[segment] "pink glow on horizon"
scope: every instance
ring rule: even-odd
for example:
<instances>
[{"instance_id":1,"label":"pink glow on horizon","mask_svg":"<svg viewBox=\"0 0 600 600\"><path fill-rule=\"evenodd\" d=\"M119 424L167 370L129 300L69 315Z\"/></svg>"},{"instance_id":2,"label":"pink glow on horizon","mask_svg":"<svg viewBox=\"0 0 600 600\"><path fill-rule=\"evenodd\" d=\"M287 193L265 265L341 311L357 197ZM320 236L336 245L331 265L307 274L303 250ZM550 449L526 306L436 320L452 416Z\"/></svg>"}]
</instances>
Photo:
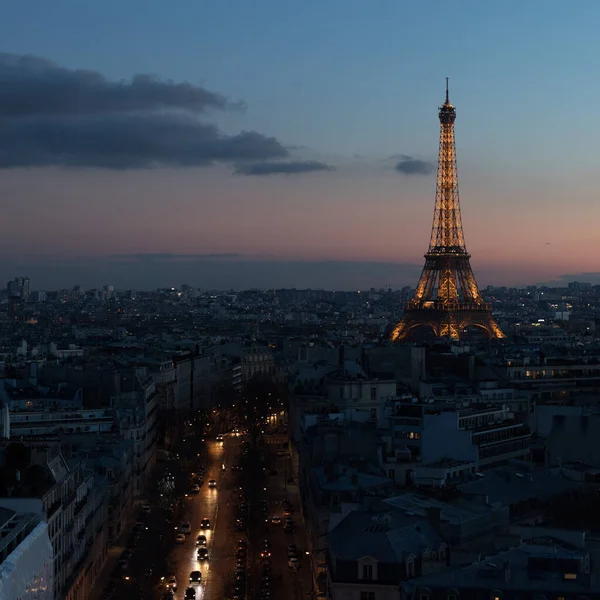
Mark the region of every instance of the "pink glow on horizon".
<instances>
[{"instance_id":1,"label":"pink glow on horizon","mask_svg":"<svg viewBox=\"0 0 600 600\"><path fill-rule=\"evenodd\" d=\"M388 172L359 174L342 171L314 176L257 178L232 176L225 169L118 172L80 170L37 169L0 172L0 193L5 206L0 224L0 247L3 252L73 256L103 256L132 253L234 253L280 259L369 261L422 264L429 238L433 205L434 181L430 178L407 178ZM563 198L565 191L541 180L533 187L530 182L514 181L503 190L461 172L461 199L466 242L478 280L491 283L495 276L504 284L548 280L565 273L599 272L597 224L600 219L600 207L597 203ZM593 197L587 182L578 189L578 198Z\"/></svg>"}]
</instances>

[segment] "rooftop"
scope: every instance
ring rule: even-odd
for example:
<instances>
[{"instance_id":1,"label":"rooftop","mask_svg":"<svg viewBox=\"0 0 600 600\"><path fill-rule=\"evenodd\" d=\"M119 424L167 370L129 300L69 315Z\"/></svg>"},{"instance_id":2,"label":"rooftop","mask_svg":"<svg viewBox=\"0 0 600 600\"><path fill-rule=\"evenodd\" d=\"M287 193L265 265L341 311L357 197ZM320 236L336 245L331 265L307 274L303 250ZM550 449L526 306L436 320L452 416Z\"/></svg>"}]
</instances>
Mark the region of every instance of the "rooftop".
<instances>
[{"instance_id":1,"label":"rooftop","mask_svg":"<svg viewBox=\"0 0 600 600\"><path fill-rule=\"evenodd\" d=\"M561 473L561 468L528 470L511 465L495 469L487 470L484 474L471 481L460 486L459 490L465 494L485 496L490 504L499 504L503 506L509 506L535 498L548 499L568 491L578 489L582 484L566 479Z\"/></svg>"},{"instance_id":2,"label":"rooftop","mask_svg":"<svg viewBox=\"0 0 600 600\"><path fill-rule=\"evenodd\" d=\"M429 496L421 495L414 493L408 493L386 499L384 502L397 509L403 511L408 515L413 515L425 517L428 508L439 508L441 520L455 524L459 524L485 516L489 514L491 509L483 502L472 501L462 498L457 498L453 503L445 502Z\"/></svg>"},{"instance_id":3,"label":"rooftop","mask_svg":"<svg viewBox=\"0 0 600 600\"><path fill-rule=\"evenodd\" d=\"M573 594L583 592L600 591L599 583L589 574L577 571L577 563L588 556L587 551L560 546L549 539L541 539L536 542L520 546L460 569L450 570L417 578L410 582L411 587L437 587L466 589L475 588L513 590L551 591L557 594L561 592Z\"/></svg>"},{"instance_id":4,"label":"rooftop","mask_svg":"<svg viewBox=\"0 0 600 600\"><path fill-rule=\"evenodd\" d=\"M401 562L412 554L416 556L427 550L436 551L444 542L427 520L413 516L408 516L400 512L391 510L386 512L366 511L353 511L333 529L329 536L329 549L336 559L354 561L368 555L380 562L395 563Z\"/></svg>"},{"instance_id":5,"label":"rooftop","mask_svg":"<svg viewBox=\"0 0 600 600\"><path fill-rule=\"evenodd\" d=\"M327 473L323 466L316 466L313 470L320 487L323 491L339 492L349 492L384 486L392 484L391 480L381 476L365 473L352 468L346 468L344 472L335 471L330 481Z\"/></svg>"}]
</instances>

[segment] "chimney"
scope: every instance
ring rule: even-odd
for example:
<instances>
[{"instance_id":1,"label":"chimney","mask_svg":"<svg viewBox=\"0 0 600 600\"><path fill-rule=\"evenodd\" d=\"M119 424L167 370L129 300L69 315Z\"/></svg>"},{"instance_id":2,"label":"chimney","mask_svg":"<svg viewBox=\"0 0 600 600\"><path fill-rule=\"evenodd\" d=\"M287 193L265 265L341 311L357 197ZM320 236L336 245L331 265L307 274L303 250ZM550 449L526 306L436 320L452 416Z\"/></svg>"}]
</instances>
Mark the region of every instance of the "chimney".
<instances>
[{"instance_id":1,"label":"chimney","mask_svg":"<svg viewBox=\"0 0 600 600\"><path fill-rule=\"evenodd\" d=\"M430 523L435 530L439 532L440 527L441 523L441 507L430 507L425 508L427 518Z\"/></svg>"},{"instance_id":2,"label":"chimney","mask_svg":"<svg viewBox=\"0 0 600 600\"><path fill-rule=\"evenodd\" d=\"M343 345L339 347L338 359L338 363L341 368L345 367L344 366L345 358L345 350Z\"/></svg>"},{"instance_id":3,"label":"chimney","mask_svg":"<svg viewBox=\"0 0 600 600\"><path fill-rule=\"evenodd\" d=\"M510 583L510 574L511 576L510 569L510 565L509 561L504 561L503 563L504 579L506 584Z\"/></svg>"}]
</instances>

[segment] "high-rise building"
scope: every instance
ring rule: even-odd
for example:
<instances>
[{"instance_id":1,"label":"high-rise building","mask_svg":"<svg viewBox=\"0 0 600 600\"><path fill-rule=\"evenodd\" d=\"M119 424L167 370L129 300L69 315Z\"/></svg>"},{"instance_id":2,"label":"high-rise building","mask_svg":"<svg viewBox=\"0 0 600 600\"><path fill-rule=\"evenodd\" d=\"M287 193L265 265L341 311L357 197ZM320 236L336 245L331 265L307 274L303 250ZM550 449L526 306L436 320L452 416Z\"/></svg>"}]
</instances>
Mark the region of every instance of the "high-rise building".
<instances>
[{"instance_id":1,"label":"high-rise building","mask_svg":"<svg viewBox=\"0 0 600 600\"><path fill-rule=\"evenodd\" d=\"M30 292L30 282L29 277L17 277L12 280L8 282L6 287L7 291L7 295L11 298L20 298L26 302L29 298Z\"/></svg>"}]
</instances>

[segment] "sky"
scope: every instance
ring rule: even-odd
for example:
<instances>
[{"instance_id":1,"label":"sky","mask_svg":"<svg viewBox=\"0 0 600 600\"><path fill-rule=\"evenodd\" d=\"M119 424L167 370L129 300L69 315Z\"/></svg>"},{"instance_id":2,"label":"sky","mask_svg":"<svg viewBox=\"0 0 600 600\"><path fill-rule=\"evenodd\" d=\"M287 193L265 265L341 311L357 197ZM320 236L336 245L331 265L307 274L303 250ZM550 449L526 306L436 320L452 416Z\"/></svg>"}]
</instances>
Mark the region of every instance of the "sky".
<instances>
[{"instance_id":1,"label":"sky","mask_svg":"<svg viewBox=\"0 0 600 600\"><path fill-rule=\"evenodd\" d=\"M594 0L526 2L453 1L401 2L394 0L182 0L74 1L2 0L0 8L0 277L31 276L33 289L108 285L138 289L187 284L203 288L310 287L354 289L417 284L432 223L439 125L436 108L443 102L445 77L450 77L450 99L457 109L456 136L462 216L471 263L480 285L523 285L574 280L600 282L600 205L596 188L600 123L597 118L600 3Z\"/></svg>"}]
</instances>

